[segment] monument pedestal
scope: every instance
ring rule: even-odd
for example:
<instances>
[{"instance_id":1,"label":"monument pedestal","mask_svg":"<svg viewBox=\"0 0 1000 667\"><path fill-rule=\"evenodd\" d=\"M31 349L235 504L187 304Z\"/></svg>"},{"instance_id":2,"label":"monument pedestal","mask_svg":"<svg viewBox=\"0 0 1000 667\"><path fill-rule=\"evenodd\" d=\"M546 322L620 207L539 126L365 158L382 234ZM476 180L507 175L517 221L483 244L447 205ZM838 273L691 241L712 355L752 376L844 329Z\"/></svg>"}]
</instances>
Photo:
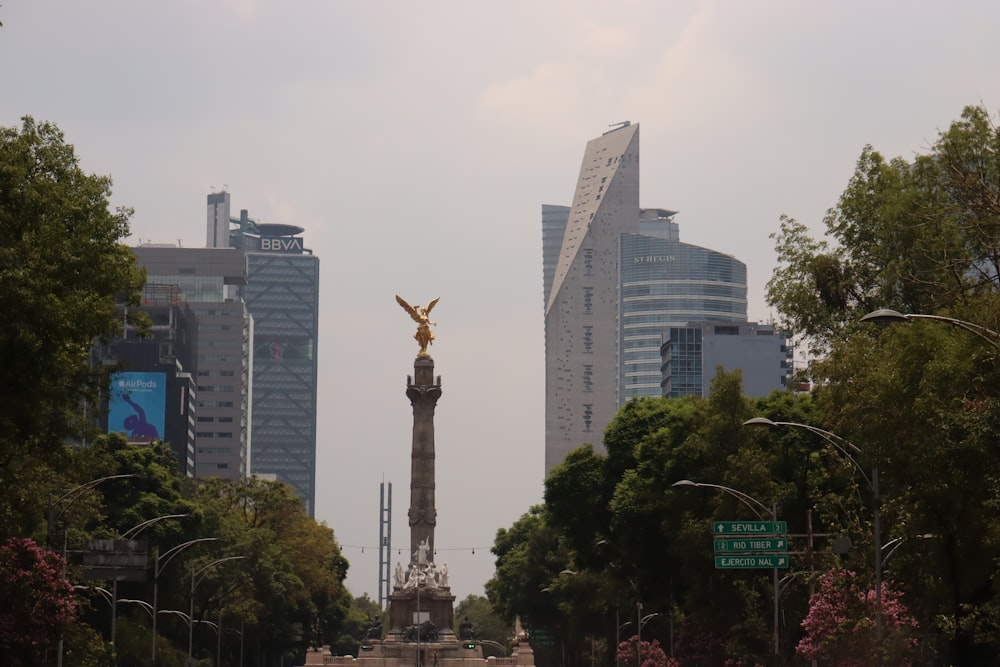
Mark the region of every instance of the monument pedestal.
<instances>
[{"instance_id":1,"label":"monument pedestal","mask_svg":"<svg viewBox=\"0 0 1000 667\"><path fill-rule=\"evenodd\" d=\"M482 667L484 660L481 646L477 643L462 644L456 640L429 642L399 642L388 638L384 640L376 640L366 643L353 663L354 667L473 667Z\"/></svg>"},{"instance_id":2,"label":"monument pedestal","mask_svg":"<svg viewBox=\"0 0 1000 667\"><path fill-rule=\"evenodd\" d=\"M448 588L431 588L422 586L418 588L405 589L397 588L388 596L389 606L389 636L401 635L407 627L426 621L433 623L440 637L454 637L454 613L453 608L455 597Z\"/></svg>"},{"instance_id":3,"label":"monument pedestal","mask_svg":"<svg viewBox=\"0 0 1000 667\"><path fill-rule=\"evenodd\" d=\"M460 642L454 631L454 615L453 606L455 598L447 587L422 586L408 588L396 587L389 597L389 630L385 639L365 641L356 659L358 667L461 667L470 661L482 665L483 657L481 646L475 641ZM421 628L418 634L417 625Z\"/></svg>"}]
</instances>

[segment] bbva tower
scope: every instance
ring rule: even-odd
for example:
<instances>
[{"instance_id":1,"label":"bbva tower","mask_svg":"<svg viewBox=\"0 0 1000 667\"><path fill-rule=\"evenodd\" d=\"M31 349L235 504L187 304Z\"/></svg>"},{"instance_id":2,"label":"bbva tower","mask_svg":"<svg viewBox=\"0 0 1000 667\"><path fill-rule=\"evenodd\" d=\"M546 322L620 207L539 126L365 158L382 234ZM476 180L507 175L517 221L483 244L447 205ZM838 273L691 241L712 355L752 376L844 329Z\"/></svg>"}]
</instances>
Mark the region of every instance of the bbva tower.
<instances>
[{"instance_id":1,"label":"bbva tower","mask_svg":"<svg viewBox=\"0 0 1000 667\"><path fill-rule=\"evenodd\" d=\"M587 143L571 206L542 205L544 305L545 309L546 417L545 462L546 474L574 448L591 442L600 452L604 429L624 402L637 396L661 396L661 346L671 327L682 327L693 321L745 322L747 318L747 277L745 264L730 255L681 242L674 210L639 208L639 125L626 122Z\"/></svg>"}]
</instances>

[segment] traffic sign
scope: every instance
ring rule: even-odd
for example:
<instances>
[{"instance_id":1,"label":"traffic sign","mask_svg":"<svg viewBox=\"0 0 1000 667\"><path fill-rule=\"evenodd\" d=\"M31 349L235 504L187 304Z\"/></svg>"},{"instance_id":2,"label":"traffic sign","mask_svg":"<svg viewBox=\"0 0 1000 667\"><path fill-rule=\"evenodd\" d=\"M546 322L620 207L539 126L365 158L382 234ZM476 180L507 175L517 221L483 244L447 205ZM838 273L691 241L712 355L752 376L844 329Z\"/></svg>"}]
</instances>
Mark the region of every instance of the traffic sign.
<instances>
[{"instance_id":1,"label":"traffic sign","mask_svg":"<svg viewBox=\"0 0 1000 667\"><path fill-rule=\"evenodd\" d=\"M554 646L555 643L553 638L547 629L537 628L532 628L529 634L529 642L532 647L535 648Z\"/></svg>"},{"instance_id":2,"label":"traffic sign","mask_svg":"<svg viewBox=\"0 0 1000 667\"><path fill-rule=\"evenodd\" d=\"M763 538L746 537L746 538L714 539L714 551L717 553L738 552L736 553L757 552L787 552L788 546L788 540L785 538Z\"/></svg>"},{"instance_id":3,"label":"traffic sign","mask_svg":"<svg viewBox=\"0 0 1000 667\"><path fill-rule=\"evenodd\" d=\"M717 521L713 523L713 533L716 535L744 535L748 536L759 535L775 535L787 533L787 521Z\"/></svg>"},{"instance_id":4,"label":"traffic sign","mask_svg":"<svg viewBox=\"0 0 1000 667\"><path fill-rule=\"evenodd\" d=\"M785 568L789 567L789 560L787 555L777 554L773 555L737 555L715 556L715 567L718 569L764 569Z\"/></svg>"}]
</instances>

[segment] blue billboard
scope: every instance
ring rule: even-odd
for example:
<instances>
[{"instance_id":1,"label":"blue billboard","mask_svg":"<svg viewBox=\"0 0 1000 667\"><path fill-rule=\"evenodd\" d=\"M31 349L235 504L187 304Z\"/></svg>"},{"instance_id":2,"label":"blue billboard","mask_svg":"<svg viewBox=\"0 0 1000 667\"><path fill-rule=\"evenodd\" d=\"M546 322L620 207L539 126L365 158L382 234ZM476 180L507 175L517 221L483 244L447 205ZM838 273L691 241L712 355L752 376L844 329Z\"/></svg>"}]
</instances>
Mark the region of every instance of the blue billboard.
<instances>
[{"instance_id":1,"label":"blue billboard","mask_svg":"<svg viewBox=\"0 0 1000 667\"><path fill-rule=\"evenodd\" d=\"M109 400L108 432L122 433L131 442L147 442L163 439L165 419L166 374L149 372L120 372L111 375L111 390Z\"/></svg>"}]
</instances>

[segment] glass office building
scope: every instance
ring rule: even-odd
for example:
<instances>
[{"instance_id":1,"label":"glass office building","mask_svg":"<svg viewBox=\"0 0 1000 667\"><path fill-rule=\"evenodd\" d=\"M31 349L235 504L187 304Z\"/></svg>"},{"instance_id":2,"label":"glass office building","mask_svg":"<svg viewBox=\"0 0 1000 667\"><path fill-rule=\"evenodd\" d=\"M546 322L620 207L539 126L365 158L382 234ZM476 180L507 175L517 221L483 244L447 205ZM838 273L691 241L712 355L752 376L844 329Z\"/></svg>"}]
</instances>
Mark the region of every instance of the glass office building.
<instances>
[{"instance_id":1,"label":"glass office building","mask_svg":"<svg viewBox=\"0 0 1000 667\"><path fill-rule=\"evenodd\" d=\"M741 370L744 395L754 397L765 396L773 391L787 389L793 376L793 344L788 334L769 325L752 322L726 323L707 321L687 323L684 327L671 327L661 347L661 392L664 397L677 398L690 395L708 396L712 380L720 368L727 371Z\"/></svg>"},{"instance_id":2,"label":"glass office building","mask_svg":"<svg viewBox=\"0 0 1000 667\"><path fill-rule=\"evenodd\" d=\"M619 406L630 398L644 396L661 397L661 346L671 328L684 326L693 321L745 322L747 317L747 280L745 264L727 254L665 238L626 234L621 237L619 263L620 271L619 324Z\"/></svg>"},{"instance_id":3,"label":"glass office building","mask_svg":"<svg viewBox=\"0 0 1000 667\"><path fill-rule=\"evenodd\" d=\"M208 196L208 242L220 242L223 238L220 228L224 221L229 227L227 243L245 252L248 264L248 282L239 289L239 298L244 302L254 321L253 360L252 431L250 473L288 483L302 500L309 515L314 516L316 483L316 433L318 366L317 352L319 301L319 259L304 245L303 228L294 225L258 222L250 218L246 210L241 210L239 217L229 217L229 193L213 193Z\"/></svg>"}]
</instances>

